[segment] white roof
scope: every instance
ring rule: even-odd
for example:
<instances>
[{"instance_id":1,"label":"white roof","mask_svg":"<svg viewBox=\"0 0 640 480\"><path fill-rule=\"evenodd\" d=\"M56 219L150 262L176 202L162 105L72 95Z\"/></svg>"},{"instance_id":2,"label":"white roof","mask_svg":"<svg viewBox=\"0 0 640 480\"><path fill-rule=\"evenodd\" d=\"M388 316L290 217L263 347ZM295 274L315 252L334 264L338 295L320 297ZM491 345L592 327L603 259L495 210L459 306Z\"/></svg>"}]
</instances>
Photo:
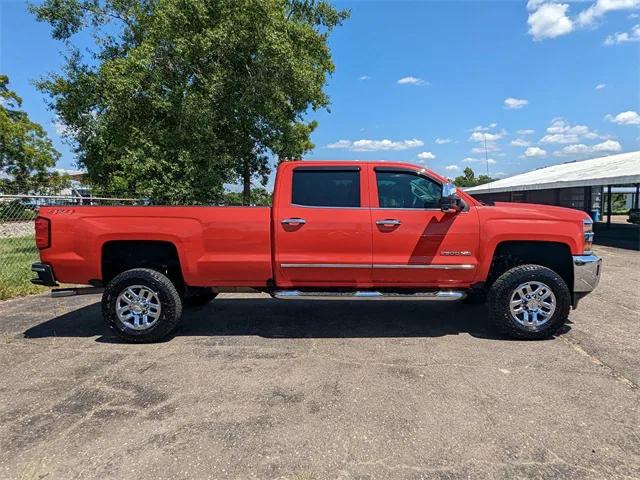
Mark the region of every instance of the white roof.
<instances>
[{"instance_id":1,"label":"white roof","mask_svg":"<svg viewBox=\"0 0 640 480\"><path fill-rule=\"evenodd\" d=\"M464 190L470 193L492 193L574 187L640 183L640 151L620 154L581 161L560 164L535 170Z\"/></svg>"}]
</instances>

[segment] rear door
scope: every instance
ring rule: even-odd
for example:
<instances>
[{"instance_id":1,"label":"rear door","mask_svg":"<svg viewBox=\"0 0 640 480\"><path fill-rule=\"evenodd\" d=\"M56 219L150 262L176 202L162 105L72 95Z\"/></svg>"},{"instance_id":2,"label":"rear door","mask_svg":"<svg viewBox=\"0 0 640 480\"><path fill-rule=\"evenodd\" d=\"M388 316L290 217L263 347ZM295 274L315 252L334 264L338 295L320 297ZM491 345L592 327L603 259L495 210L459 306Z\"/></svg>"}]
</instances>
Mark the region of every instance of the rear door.
<instances>
[{"instance_id":1,"label":"rear door","mask_svg":"<svg viewBox=\"0 0 640 480\"><path fill-rule=\"evenodd\" d=\"M281 189L278 193L277 204L274 210L275 256L276 284L281 287L302 286L349 287L366 286L371 283L372 242L371 233L371 220L368 202L366 169L359 166L304 166L302 162L296 162L301 164L284 169L278 180ZM285 185L291 185L289 192L284 189Z\"/></svg>"},{"instance_id":2,"label":"rear door","mask_svg":"<svg viewBox=\"0 0 640 480\"><path fill-rule=\"evenodd\" d=\"M440 208L443 187L440 182L428 176L426 172L402 167L396 168L369 166L371 188L373 255L372 282L378 286L461 286L471 283L475 276L479 238L479 225L475 208L455 213L443 213Z\"/></svg>"}]
</instances>

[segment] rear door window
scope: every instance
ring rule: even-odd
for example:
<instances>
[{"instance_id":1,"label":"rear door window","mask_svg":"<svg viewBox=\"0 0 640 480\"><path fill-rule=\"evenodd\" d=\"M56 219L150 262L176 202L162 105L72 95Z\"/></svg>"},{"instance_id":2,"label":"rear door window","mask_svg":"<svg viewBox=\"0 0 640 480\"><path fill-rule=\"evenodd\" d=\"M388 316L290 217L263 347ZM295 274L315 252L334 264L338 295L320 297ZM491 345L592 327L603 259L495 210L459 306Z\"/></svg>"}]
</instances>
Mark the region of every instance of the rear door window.
<instances>
[{"instance_id":1,"label":"rear door window","mask_svg":"<svg viewBox=\"0 0 640 480\"><path fill-rule=\"evenodd\" d=\"M360 169L326 169L298 168L293 171L292 203L296 205L315 207L339 207L356 208L360 207Z\"/></svg>"}]
</instances>

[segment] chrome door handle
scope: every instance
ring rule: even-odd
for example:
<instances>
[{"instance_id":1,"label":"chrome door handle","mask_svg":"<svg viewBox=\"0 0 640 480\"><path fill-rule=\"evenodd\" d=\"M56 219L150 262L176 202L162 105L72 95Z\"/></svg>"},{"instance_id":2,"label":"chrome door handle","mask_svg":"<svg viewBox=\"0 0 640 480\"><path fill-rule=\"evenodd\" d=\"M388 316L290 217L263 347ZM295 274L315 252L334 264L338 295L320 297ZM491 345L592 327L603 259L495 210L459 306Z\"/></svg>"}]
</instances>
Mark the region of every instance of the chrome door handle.
<instances>
[{"instance_id":1,"label":"chrome door handle","mask_svg":"<svg viewBox=\"0 0 640 480\"><path fill-rule=\"evenodd\" d=\"M281 224L286 225L290 225L295 226L299 225L303 225L307 222L303 219L301 218L289 218L281 220Z\"/></svg>"},{"instance_id":2,"label":"chrome door handle","mask_svg":"<svg viewBox=\"0 0 640 480\"><path fill-rule=\"evenodd\" d=\"M396 226L401 225L401 221L396 219L384 219L382 220L377 220L376 223L377 225L386 226Z\"/></svg>"}]
</instances>

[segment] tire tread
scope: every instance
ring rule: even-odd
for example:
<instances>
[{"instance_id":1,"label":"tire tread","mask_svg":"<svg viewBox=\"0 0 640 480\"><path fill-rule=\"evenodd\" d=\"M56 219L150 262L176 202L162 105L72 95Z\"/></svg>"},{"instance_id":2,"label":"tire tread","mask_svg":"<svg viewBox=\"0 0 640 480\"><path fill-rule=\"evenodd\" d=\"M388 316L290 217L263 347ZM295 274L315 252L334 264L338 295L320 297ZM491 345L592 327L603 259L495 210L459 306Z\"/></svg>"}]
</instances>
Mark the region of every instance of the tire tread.
<instances>
[{"instance_id":1,"label":"tire tread","mask_svg":"<svg viewBox=\"0 0 640 480\"><path fill-rule=\"evenodd\" d=\"M493 284L489 292L489 303L493 320L498 328L512 338L532 340L548 338L554 335L567 321L571 305L571 295L566 283L558 273L544 266L533 264L524 264L510 269L503 273ZM546 329L536 332L528 331L521 328L512 320L508 306L514 287L529 280L541 280L552 288L556 297L556 309Z\"/></svg>"},{"instance_id":2,"label":"tire tread","mask_svg":"<svg viewBox=\"0 0 640 480\"><path fill-rule=\"evenodd\" d=\"M102 313L105 321L111 330L119 337L131 343L151 343L159 341L173 332L177 326L182 316L182 301L176 287L167 276L155 270L146 268L135 268L121 273L112 279L104 290L102 301ZM148 331L143 331L135 334L131 334L121 330L116 324L117 320L113 306L115 299L122 289L121 285L132 280L142 283L149 282L155 288L159 288L161 297L165 297L162 303L162 314L157 324Z\"/></svg>"}]
</instances>

